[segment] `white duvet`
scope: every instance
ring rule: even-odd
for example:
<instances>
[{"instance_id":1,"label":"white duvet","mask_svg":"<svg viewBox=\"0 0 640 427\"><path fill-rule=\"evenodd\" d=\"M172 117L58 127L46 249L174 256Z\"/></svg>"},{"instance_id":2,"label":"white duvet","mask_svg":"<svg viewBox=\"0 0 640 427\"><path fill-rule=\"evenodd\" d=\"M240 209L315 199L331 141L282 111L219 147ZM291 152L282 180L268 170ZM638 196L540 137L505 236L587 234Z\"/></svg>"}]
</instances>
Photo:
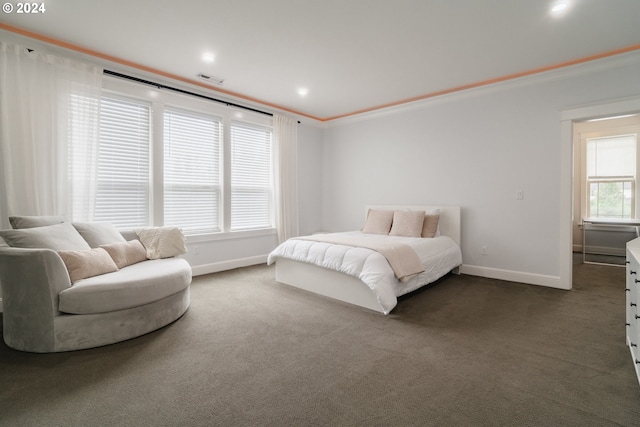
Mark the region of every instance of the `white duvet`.
<instances>
[{"instance_id":1,"label":"white duvet","mask_svg":"<svg viewBox=\"0 0 640 427\"><path fill-rule=\"evenodd\" d=\"M435 281L463 263L461 250L453 240L445 235L432 238L419 238L366 234L359 231L336 233L342 236L354 235L379 240L391 240L411 246L415 251L425 267L425 271L405 281L399 281L384 256L370 249L291 238L279 246L268 255L268 264L272 264L280 257L313 264L359 278L364 283L373 291L385 313L389 313L397 303L397 297L415 290L424 285Z\"/></svg>"}]
</instances>

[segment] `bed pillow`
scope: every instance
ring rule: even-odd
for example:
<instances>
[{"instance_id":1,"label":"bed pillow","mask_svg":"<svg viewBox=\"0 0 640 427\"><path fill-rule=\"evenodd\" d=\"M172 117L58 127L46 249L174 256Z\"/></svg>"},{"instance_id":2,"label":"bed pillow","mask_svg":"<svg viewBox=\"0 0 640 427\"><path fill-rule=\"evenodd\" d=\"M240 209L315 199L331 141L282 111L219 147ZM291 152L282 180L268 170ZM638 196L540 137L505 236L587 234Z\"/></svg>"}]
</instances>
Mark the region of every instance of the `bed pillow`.
<instances>
[{"instance_id":1,"label":"bed pillow","mask_svg":"<svg viewBox=\"0 0 640 427\"><path fill-rule=\"evenodd\" d=\"M137 229L135 231L146 250L146 255L148 259L156 259L173 257L187 252L185 236L178 227L166 226L162 227L148 227Z\"/></svg>"},{"instance_id":2,"label":"bed pillow","mask_svg":"<svg viewBox=\"0 0 640 427\"><path fill-rule=\"evenodd\" d=\"M140 240L133 240L126 242L121 242L99 246L102 248L109 254L119 269L123 268L130 265L147 260L146 259L146 251Z\"/></svg>"},{"instance_id":3,"label":"bed pillow","mask_svg":"<svg viewBox=\"0 0 640 427\"><path fill-rule=\"evenodd\" d=\"M115 227L115 226L109 223L85 223L75 222L71 224L80 234L89 245L92 248L96 248L103 245L126 242L125 238L121 234Z\"/></svg>"},{"instance_id":4,"label":"bed pillow","mask_svg":"<svg viewBox=\"0 0 640 427\"><path fill-rule=\"evenodd\" d=\"M438 225L439 225L440 211L439 209L429 212L425 215L422 230L422 237L426 238L430 238L434 237L438 234L439 230Z\"/></svg>"},{"instance_id":5,"label":"bed pillow","mask_svg":"<svg viewBox=\"0 0 640 427\"><path fill-rule=\"evenodd\" d=\"M394 211L392 226L389 235L395 236L412 237L421 237L425 215L425 211Z\"/></svg>"},{"instance_id":6,"label":"bed pillow","mask_svg":"<svg viewBox=\"0 0 640 427\"><path fill-rule=\"evenodd\" d=\"M1 230L0 235L9 246L23 248L42 248L51 249L56 251L65 250L87 250L91 248L74 227L70 223L64 222L59 224L32 228L11 230Z\"/></svg>"},{"instance_id":7,"label":"bed pillow","mask_svg":"<svg viewBox=\"0 0 640 427\"><path fill-rule=\"evenodd\" d=\"M390 210L379 210L369 209L366 220L364 225L361 231L364 233L375 234L388 234L391 228L394 212Z\"/></svg>"},{"instance_id":8,"label":"bed pillow","mask_svg":"<svg viewBox=\"0 0 640 427\"><path fill-rule=\"evenodd\" d=\"M57 251L66 266L72 283L82 279L112 272L119 270L117 266L107 251L102 248L93 248L95 249L83 250Z\"/></svg>"},{"instance_id":9,"label":"bed pillow","mask_svg":"<svg viewBox=\"0 0 640 427\"><path fill-rule=\"evenodd\" d=\"M12 229L22 229L38 227L47 226L62 223L64 222L64 218L60 216L10 216L9 219Z\"/></svg>"}]
</instances>

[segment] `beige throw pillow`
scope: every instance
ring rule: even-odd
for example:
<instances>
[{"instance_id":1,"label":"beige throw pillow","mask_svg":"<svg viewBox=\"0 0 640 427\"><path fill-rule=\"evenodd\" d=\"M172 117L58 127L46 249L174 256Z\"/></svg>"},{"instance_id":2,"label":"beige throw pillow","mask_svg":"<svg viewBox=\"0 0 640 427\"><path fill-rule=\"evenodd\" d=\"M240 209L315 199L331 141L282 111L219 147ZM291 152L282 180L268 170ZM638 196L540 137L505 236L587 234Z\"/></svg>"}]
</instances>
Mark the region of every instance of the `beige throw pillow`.
<instances>
[{"instance_id":1,"label":"beige throw pillow","mask_svg":"<svg viewBox=\"0 0 640 427\"><path fill-rule=\"evenodd\" d=\"M82 279L112 272L117 271L118 268L107 251L101 248L93 248L95 249L83 250L57 251L66 266L72 283Z\"/></svg>"},{"instance_id":2,"label":"beige throw pillow","mask_svg":"<svg viewBox=\"0 0 640 427\"><path fill-rule=\"evenodd\" d=\"M133 240L126 242L122 242L99 246L107 251L119 269L123 268L130 265L147 260L146 259L146 251L140 240Z\"/></svg>"},{"instance_id":3,"label":"beige throw pillow","mask_svg":"<svg viewBox=\"0 0 640 427\"><path fill-rule=\"evenodd\" d=\"M427 238L432 238L436 236L438 229L439 220L440 216L440 210L436 210L430 212L425 215L422 230L422 237Z\"/></svg>"},{"instance_id":4,"label":"beige throw pillow","mask_svg":"<svg viewBox=\"0 0 640 427\"><path fill-rule=\"evenodd\" d=\"M421 237L425 213L424 211L395 211L393 215L393 223L389 235L395 236L412 237Z\"/></svg>"},{"instance_id":5,"label":"beige throw pillow","mask_svg":"<svg viewBox=\"0 0 640 427\"><path fill-rule=\"evenodd\" d=\"M377 210L369 209L365 224L361 231L364 233L375 234L388 234L391 227L394 212L390 210Z\"/></svg>"}]
</instances>

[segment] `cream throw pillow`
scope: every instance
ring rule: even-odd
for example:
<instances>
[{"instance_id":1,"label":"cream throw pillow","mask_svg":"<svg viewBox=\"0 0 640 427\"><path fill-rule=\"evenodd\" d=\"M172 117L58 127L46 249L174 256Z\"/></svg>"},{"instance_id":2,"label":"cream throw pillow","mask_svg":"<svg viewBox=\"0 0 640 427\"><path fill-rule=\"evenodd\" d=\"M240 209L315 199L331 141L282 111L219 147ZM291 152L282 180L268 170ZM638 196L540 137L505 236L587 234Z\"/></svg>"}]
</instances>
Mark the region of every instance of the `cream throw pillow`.
<instances>
[{"instance_id":1,"label":"cream throw pillow","mask_svg":"<svg viewBox=\"0 0 640 427\"><path fill-rule=\"evenodd\" d=\"M395 236L412 237L421 237L425 213L424 211L394 211L392 226L389 235Z\"/></svg>"},{"instance_id":2,"label":"cream throw pillow","mask_svg":"<svg viewBox=\"0 0 640 427\"><path fill-rule=\"evenodd\" d=\"M162 227L148 227L134 230L135 231L146 250L147 259L156 259L176 256L187 252L185 236L178 227L166 226Z\"/></svg>"},{"instance_id":3,"label":"cream throw pillow","mask_svg":"<svg viewBox=\"0 0 640 427\"><path fill-rule=\"evenodd\" d=\"M71 250L67 251L63 250L58 252L66 266L72 283L82 279L112 272L117 271L118 268L107 251L101 248L95 248L87 250Z\"/></svg>"},{"instance_id":4,"label":"cream throw pillow","mask_svg":"<svg viewBox=\"0 0 640 427\"><path fill-rule=\"evenodd\" d=\"M133 240L126 242L122 242L99 246L107 251L119 269L123 268L129 265L135 264L146 260L146 251L140 240Z\"/></svg>"},{"instance_id":5,"label":"cream throw pillow","mask_svg":"<svg viewBox=\"0 0 640 427\"><path fill-rule=\"evenodd\" d=\"M366 221L361 231L364 233L375 234L388 234L391 227L394 212L390 210L377 210L369 209L367 216Z\"/></svg>"}]
</instances>

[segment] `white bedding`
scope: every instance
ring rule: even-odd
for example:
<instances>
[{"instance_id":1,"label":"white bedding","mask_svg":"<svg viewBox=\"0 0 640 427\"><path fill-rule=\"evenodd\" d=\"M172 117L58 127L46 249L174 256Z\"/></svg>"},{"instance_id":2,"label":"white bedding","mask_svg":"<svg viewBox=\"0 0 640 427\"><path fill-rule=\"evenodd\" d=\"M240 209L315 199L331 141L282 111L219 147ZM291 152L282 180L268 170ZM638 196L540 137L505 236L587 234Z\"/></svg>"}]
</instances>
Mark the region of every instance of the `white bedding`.
<instances>
[{"instance_id":1,"label":"white bedding","mask_svg":"<svg viewBox=\"0 0 640 427\"><path fill-rule=\"evenodd\" d=\"M268 257L268 264L272 264L279 257L310 263L356 277L364 283L372 290L387 315L397 304L397 297L408 293L436 280L462 264L461 250L451 238L442 235L434 238L420 238L365 234L359 231L335 233L342 236L352 235L374 239L391 240L411 246L415 251L425 267L425 271L403 282L396 278L388 262L381 254L370 249L297 239L290 239L278 246Z\"/></svg>"}]
</instances>

